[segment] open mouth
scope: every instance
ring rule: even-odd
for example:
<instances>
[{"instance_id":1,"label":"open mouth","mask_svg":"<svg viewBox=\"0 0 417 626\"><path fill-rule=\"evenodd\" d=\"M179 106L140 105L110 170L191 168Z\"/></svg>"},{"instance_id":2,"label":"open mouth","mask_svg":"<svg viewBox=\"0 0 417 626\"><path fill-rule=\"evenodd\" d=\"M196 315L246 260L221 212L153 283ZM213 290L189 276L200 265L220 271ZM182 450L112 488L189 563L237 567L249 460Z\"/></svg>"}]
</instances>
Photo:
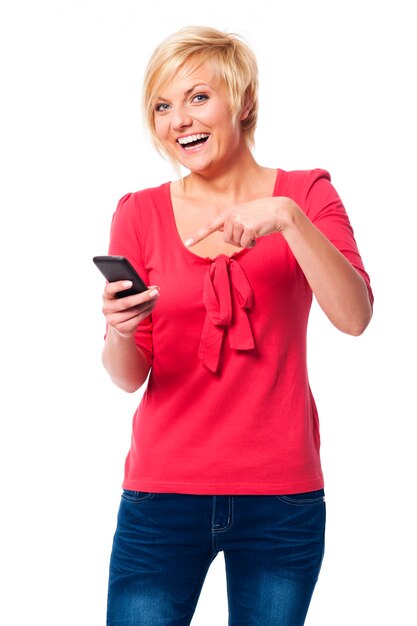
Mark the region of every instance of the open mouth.
<instances>
[{"instance_id":1,"label":"open mouth","mask_svg":"<svg viewBox=\"0 0 417 626\"><path fill-rule=\"evenodd\" d=\"M205 133L200 133L202 134L191 135L187 137L183 137L178 139L177 141L184 150L188 150L199 146L205 143L209 139L209 134Z\"/></svg>"}]
</instances>

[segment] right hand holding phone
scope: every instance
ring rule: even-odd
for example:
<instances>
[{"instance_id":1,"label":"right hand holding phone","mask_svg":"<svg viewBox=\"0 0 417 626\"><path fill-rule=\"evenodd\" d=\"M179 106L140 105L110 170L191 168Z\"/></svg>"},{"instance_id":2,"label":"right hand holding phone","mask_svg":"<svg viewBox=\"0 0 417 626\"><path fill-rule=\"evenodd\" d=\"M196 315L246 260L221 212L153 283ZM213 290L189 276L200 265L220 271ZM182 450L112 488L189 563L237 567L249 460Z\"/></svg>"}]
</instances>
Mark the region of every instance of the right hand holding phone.
<instances>
[{"instance_id":1,"label":"right hand holding phone","mask_svg":"<svg viewBox=\"0 0 417 626\"><path fill-rule=\"evenodd\" d=\"M159 287L155 286L150 286L148 290L138 294L129 296L116 298L115 294L122 291L130 288L132 284L130 281L107 282L103 295L103 305L102 310L107 322L108 326L113 329L122 336L127 337L133 336L139 323L147 317L153 310L159 297Z\"/></svg>"}]
</instances>

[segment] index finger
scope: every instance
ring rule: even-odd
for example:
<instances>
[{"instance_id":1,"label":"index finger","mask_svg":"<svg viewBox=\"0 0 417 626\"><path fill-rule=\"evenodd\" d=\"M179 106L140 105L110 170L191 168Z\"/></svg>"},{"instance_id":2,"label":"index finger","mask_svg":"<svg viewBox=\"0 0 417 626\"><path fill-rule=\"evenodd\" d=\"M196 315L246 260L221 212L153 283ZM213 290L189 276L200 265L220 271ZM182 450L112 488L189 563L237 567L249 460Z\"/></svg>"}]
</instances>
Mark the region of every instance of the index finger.
<instances>
[{"instance_id":1,"label":"index finger","mask_svg":"<svg viewBox=\"0 0 417 626\"><path fill-rule=\"evenodd\" d=\"M105 294L106 294L112 297L119 293L121 293L126 290L130 289L132 286L132 281L128 280L118 281L106 282L105 289ZM147 290L140 293L148 293L156 287L150 285ZM134 294L137 295L139 294Z\"/></svg>"},{"instance_id":2,"label":"index finger","mask_svg":"<svg viewBox=\"0 0 417 626\"><path fill-rule=\"evenodd\" d=\"M110 295L112 296L121 291L126 290L132 287L132 281L128 280L121 280L123 281L118 281L106 282L105 288L105 292Z\"/></svg>"},{"instance_id":3,"label":"index finger","mask_svg":"<svg viewBox=\"0 0 417 626\"><path fill-rule=\"evenodd\" d=\"M225 219L225 214L222 214L204 226L199 229L189 238L184 242L187 247L194 245L214 232L221 229L224 225Z\"/></svg>"}]
</instances>

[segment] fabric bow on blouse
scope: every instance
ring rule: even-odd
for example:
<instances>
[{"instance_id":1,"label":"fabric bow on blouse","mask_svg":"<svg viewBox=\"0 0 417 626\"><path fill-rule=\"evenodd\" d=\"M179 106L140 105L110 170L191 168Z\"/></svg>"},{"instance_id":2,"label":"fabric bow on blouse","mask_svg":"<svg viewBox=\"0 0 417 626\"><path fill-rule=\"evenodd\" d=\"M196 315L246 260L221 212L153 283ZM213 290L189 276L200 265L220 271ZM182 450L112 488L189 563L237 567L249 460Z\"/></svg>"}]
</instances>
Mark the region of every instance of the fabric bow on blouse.
<instances>
[{"instance_id":1,"label":"fabric bow on blouse","mask_svg":"<svg viewBox=\"0 0 417 626\"><path fill-rule=\"evenodd\" d=\"M252 350L255 346L253 336L248 317L248 311L252 309L253 303L253 294L252 289L242 268L236 260L226 255L219 255L210 265L207 270L204 281L203 301L207 312L199 347L198 356L209 370L217 373L224 334L227 328L229 344L232 349L241 350Z\"/></svg>"}]
</instances>

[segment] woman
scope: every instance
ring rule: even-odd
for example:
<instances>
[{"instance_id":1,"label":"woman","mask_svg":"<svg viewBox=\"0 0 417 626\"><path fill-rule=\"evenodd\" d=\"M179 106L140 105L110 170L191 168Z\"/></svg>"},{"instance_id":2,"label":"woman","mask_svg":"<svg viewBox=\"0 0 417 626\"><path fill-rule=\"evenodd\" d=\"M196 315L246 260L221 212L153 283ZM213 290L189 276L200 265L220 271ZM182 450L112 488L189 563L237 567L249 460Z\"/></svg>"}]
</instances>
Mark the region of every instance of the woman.
<instances>
[{"instance_id":1,"label":"woman","mask_svg":"<svg viewBox=\"0 0 417 626\"><path fill-rule=\"evenodd\" d=\"M306 328L313 293L329 320L342 332L359 336L372 317L372 293L344 207L325 170L287 171L259 166L251 151L257 118L257 67L252 51L237 36L202 27L188 27L171 36L156 49L148 65L144 87L144 105L151 134L158 149L191 172L180 180L123 196L113 218L109 253L126 256L150 288L145 293L120 299L114 295L131 284L118 282L105 286L103 311L109 325L102 360L113 382L130 393L140 388L149 376L147 387L135 415L110 566L107 626L177 626L190 624L208 567L219 551L225 552L230 625L295 626L303 625L323 557L325 512L318 418L308 381L306 361Z\"/></svg>"}]
</instances>

